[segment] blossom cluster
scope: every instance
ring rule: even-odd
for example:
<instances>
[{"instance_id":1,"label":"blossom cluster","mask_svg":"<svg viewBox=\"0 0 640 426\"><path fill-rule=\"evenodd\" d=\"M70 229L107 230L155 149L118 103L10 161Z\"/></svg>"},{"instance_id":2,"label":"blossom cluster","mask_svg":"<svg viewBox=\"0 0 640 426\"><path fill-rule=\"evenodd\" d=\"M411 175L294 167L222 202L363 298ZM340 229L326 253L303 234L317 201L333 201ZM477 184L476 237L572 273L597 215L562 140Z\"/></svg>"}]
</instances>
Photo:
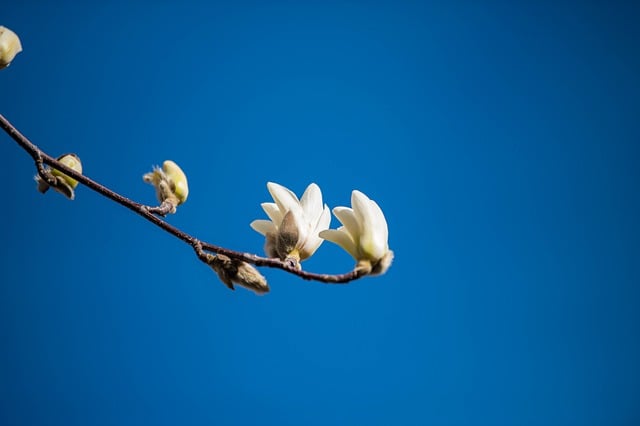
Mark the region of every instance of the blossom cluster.
<instances>
[{"instance_id":1,"label":"blossom cluster","mask_svg":"<svg viewBox=\"0 0 640 426\"><path fill-rule=\"evenodd\" d=\"M377 203L358 190L353 191L351 197L351 207L335 207L332 212L343 225L337 229L329 229L331 219L328 206L322 202L322 195L319 187L314 182L309 185L300 199L289 189L276 183L270 182L266 186L274 201L260 204L270 220L255 220L249 225L256 231L265 236L265 251L268 257L276 257L300 269L300 262L310 257L326 239L340 246L357 261L356 269L363 274L377 275L385 273L390 266L393 259L393 254L388 245L388 226L384 215Z\"/></svg>"},{"instance_id":2,"label":"blossom cluster","mask_svg":"<svg viewBox=\"0 0 640 426\"><path fill-rule=\"evenodd\" d=\"M293 191L277 183L269 182L267 188L274 201L260 204L269 218L252 221L250 226L265 237L265 251L268 257L279 259L291 268L301 270L301 262L311 257L325 240L335 243L345 250L356 260L355 276L384 274L392 264L393 254L388 245L388 228L384 214L377 203L358 190L354 190L351 195L351 207L335 207L332 212L342 225L336 229L330 229L331 211L323 202L321 190L317 184L311 183L299 199ZM167 160L162 163L162 167L154 166L152 171L143 175L143 180L154 187L160 206L156 207L142 206L142 213L164 215L176 212L178 206L186 202L189 192L186 174L174 161ZM235 283L262 295L270 289L265 278L250 264L242 260L221 254L212 255L203 251L202 246L199 242L195 247L199 257L217 273L223 283L233 290ZM53 167L43 166L41 160L35 178L39 192L46 193L50 187L73 201L78 181ZM21 42L15 33L4 26L0 26L0 69L6 68L22 50ZM68 153L57 158L58 162L78 175L82 175L83 169L80 159L75 153Z\"/></svg>"},{"instance_id":3,"label":"blossom cluster","mask_svg":"<svg viewBox=\"0 0 640 426\"><path fill-rule=\"evenodd\" d=\"M317 184L311 183L299 199L294 192L279 184L270 181L266 186L274 202L263 202L261 206L268 218L251 221L250 226L265 237L265 252L268 257L277 258L294 268L301 269L301 262L311 257L325 240L335 243L349 253L356 261L355 270L362 275L376 275L385 273L392 263L393 253L388 246L388 227L384 214L377 203L358 190L353 191L351 197L351 207L335 207L332 212L343 225L336 229L330 229L331 211L323 201L321 190ZM142 180L155 186L158 199L162 204L170 203L170 213L175 213L175 208L187 200L188 190L186 175L174 161L166 160L161 168L155 166L153 171L144 175ZM205 259L231 290L234 282L261 294L268 292L269 288L263 277L248 264L234 262L225 256L219 255Z\"/></svg>"}]
</instances>

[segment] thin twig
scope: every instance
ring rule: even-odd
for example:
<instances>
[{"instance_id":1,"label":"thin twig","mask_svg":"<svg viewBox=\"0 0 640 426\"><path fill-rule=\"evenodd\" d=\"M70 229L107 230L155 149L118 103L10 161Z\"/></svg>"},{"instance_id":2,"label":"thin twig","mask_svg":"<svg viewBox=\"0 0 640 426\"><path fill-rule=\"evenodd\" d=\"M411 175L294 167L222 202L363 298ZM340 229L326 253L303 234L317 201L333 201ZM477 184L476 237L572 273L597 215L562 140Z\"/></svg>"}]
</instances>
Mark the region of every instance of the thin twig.
<instances>
[{"instance_id":1,"label":"thin twig","mask_svg":"<svg viewBox=\"0 0 640 426\"><path fill-rule=\"evenodd\" d=\"M44 152L18 131L4 116L0 114L0 127L32 157L36 165L39 175L49 183L48 178L49 174L42 165L43 163L52 167L71 177L92 190L109 199L125 207L159 227L194 248L199 259L206 263L202 255L202 250L222 254L235 259L241 260L259 267L277 268L298 276L306 280L312 280L330 284L344 284L365 276L359 269L343 274L319 274L300 270L276 258L267 258L248 253L240 252L202 241L171 225L154 214L167 214L162 206L153 207L138 203L75 171Z\"/></svg>"}]
</instances>

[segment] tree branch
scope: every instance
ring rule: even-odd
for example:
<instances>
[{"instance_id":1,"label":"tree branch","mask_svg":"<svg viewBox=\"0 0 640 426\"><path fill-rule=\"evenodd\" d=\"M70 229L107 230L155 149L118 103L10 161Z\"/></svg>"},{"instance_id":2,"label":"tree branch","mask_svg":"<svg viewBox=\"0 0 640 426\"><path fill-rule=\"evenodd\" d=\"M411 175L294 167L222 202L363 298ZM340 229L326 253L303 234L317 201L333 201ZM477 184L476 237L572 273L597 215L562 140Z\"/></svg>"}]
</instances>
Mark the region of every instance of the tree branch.
<instances>
[{"instance_id":1,"label":"tree branch","mask_svg":"<svg viewBox=\"0 0 640 426\"><path fill-rule=\"evenodd\" d=\"M360 278L365 275L361 270L355 269L347 273L334 275L313 273L297 269L289 264L276 258L266 258L253 254L240 252L202 241L168 223L154 214L164 215L168 212L164 205L153 207L141 204L119 194L105 186L75 171L44 152L37 146L30 141L11 124L4 116L0 114L0 127L22 148L33 158L39 175L50 184L51 176L42 165L45 164L54 168L75 179L80 183L103 196L127 208L175 237L188 244L194 249L199 259L204 262L201 254L203 250L220 254L261 267L277 268L298 276L306 280L312 280L330 284L344 284Z\"/></svg>"}]
</instances>

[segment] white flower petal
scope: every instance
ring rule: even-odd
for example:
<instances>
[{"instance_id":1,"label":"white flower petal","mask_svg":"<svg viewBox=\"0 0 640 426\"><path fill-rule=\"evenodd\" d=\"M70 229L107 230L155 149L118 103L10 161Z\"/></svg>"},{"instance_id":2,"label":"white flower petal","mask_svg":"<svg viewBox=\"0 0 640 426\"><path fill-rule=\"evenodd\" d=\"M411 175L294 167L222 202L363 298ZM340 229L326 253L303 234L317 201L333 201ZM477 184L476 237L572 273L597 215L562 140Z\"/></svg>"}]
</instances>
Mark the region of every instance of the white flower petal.
<instances>
[{"instance_id":1,"label":"white flower petal","mask_svg":"<svg viewBox=\"0 0 640 426\"><path fill-rule=\"evenodd\" d=\"M333 213L351 235L354 240L355 241L359 240L360 230L360 226L352 209L347 207L336 207L333 209Z\"/></svg>"},{"instance_id":2,"label":"white flower petal","mask_svg":"<svg viewBox=\"0 0 640 426\"><path fill-rule=\"evenodd\" d=\"M351 198L351 204L357 221L361 227L365 220L365 212L367 212L369 208L369 198L364 194L357 190L353 190Z\"/></svg>"},{"instance_id":3,"label":"white flower petal","mask_svg":"<svg viewBox=\"0 0 640 426\"><path fill-rule=\"evenodd\" d=\"M295 219L295 223L297 227L298 231L298 242L297 247L300 248L304 243L310 234L309 223L305 220L303 211L300 205L294 205L290 211Z\"/></svg>"},{"instance_id":4,"label":"white flower petal","mask_svg":"<svg viewBox=\"0 0 640 426\"><path fill-rule=\"evenodd\" d=\"M388 231L386 221L382 212L377 204L360 191L354 190L352 193L352 204L355 215L361 226L360 231L361 232L359 244L364 254L372 260L377 260L383 257L388 250Z\"/></svg>"},{"instance_id":5,"label":"white flower petal","mask_svg":"<svg viewBox=\"0 0 640 426\"><path fill-rule=\"evenodd\" d=\"M271 220L276 226L276 227L280 225L284 216L275 203L270 203L266 202L261 204L261 206L265 212Z\"/></svg>"},{"instance_id":6,"label":"white flower petal","mask_svg":"<svg viewBox=\"0 0 640 426\"><path fill-rule=\"evenodd\" d=\"M306 219L311 223L315 223L319 217L322 212L322 194L320 189L318 185L312 182L306 189L302 196L301 200L301 204L305 214Z\"/></svg>"},{"instance_id":7,"label":"white flower petal","mask_svg":"<svg viewBox=\"0 0 640 426\"><path fill-rule=\"evenodd\" d=\"M276 183L270 182L266 184L269 191L277 205L283 215L290 210L291 210L296 206L300 206L300 203L296 195L291 191L285 187Z\"/></svg>"},{"instance_id":8,"label":"white flower petal","mask_svg":"<svg viewBox=\"0 0 640 426\"><path fill-rule=\"evenodd\" d=\"M370 209L372 222L372 226L374 227L376 236L380 239L386 250L388 250L388 226L384 215L381 209L378 204L374 201L370 199Z\"/></svg>"},{"instance_id":9,"label":"white flower petal","mask_svg":"<svg viewBox=\"0 0 640 426\"><path fill-rule=\"evenodd\" d=\"M329 207L325 204L319 219L318 220L317 224L314 230L314 234L317 235L320 231L328 229L330 225L331 219L331 213Z\"/></svg>"},{"instance_id":10,"label":"white flower petal","mask_svg":"<svg viewBox=\"0 0 640 426\"><path fill-rule=\"evenodd\" d=\"M265 236L269 233L273 233L277 232L277 228L275 226L271 221L265 220L254 220L250 225L254 230Z\"/></svg>"},{"instance_id":11,"label":"white flower petal","mask_svg":"<svg viewBox=\"0 0 640 426\"><path fill-rule=\"evenodd\" d=\"M320 232L329 228L331 217L330 211L327 205L325 205L317 222L308 236L301 249L301 257L302 259L310 257L319 247L322 244L323 240L319 235Z\"/></svg>"},{"instance_id":12,"label":"white flower petal","mask_svg":"<svg viewBox=\"0 0 640 426\"><path fill-rule=\"evenodd\" d=\"M319 247L323 241L321 238L309 235L302 245L299 249L300 259L304 260L312 256Z\"/></svg>"},{"instance_id":13,"label":"white flower petal","mask_svg":"<svg viewBox=\"0 0 640 426\"><path fill-rule=\"evenodd\" d=\"M358 259L358 254L356 246L354 242L344 228L339 228L338 230L328 229L329 230L324 230L319 233L320 237L324 239L332 242L340 246L352 256L356 259Z\"/></svg>"}]
</instances>

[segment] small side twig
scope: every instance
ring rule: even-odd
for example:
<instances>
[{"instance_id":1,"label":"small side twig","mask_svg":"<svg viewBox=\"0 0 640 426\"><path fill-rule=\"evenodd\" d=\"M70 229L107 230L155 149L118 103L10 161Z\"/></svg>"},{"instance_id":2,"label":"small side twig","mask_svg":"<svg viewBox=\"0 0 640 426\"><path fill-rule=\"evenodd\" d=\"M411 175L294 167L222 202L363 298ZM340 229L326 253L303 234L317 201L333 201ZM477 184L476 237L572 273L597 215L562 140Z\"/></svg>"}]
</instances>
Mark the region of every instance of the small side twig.
<instances>
[{"instance_id":1,"label":"small side twig","mask_svg":"<svg viewBox=\"0 0 640 426\"><path fill-rule=\"evenodd\" d=\"M101 195L127 208L182 241L192 246L200 260L210 265L212 261L211 255L205 252L216 253L236 260L249 263L259 267L277 268L306 280L311 280L329 284L345 284L360 278L366 274L357 269L343 274L321 274L304 271L276 258L268 258L249 253L240 252L209 243L203 242L191 235L173 226L156 215L164 216L168 213L167 206L163 205L152 207L134 201L75 171L43 151L29 140L12 125L4 116L0 114L0 127L24 150L31 156L35 163L39 175L48 183L55 184L55 178L45 169L44 164L52 167L75 179L80 183Z\"/></svg>"},{"instance_id":2,"label":"small side twig","mask_svg":"<svg viewBox=\"0 0 640 426\"><path fill-rule=\"evenodd\" d=\"M160 206L156 206L152 207L145 206L147 212L158 215L164 217L168 214L173 210L176 208L169 202L165 200Z\"/></svg>"},{"instance_id":3,"label":"small side twig","mask_svg":"<svg viewBox=\"0 0 640 426\"><path fill-rule=\"evenodd\" d=\"M38 174L48 185L52 186L56 185L56 179L44 166L43 159L41 153L37 151L35 159L35 163Z\"/></svg>"}]
</instances>

